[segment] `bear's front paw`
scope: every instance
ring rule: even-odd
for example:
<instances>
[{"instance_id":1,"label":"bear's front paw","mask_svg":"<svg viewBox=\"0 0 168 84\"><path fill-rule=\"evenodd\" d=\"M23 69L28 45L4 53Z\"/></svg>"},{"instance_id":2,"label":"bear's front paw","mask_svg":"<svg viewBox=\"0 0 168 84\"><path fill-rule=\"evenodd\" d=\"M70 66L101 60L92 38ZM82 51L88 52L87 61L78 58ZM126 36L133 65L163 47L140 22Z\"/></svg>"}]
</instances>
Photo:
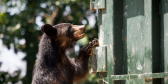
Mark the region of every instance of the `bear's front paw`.
<instances>
[{"instance_id":1,"label":"bear's front paw","mask_svg":"<svg viewBox=\"0 0 168 84\"><path fill-rule=\"evenodd\" d=\"M97 38L96 37L93 41L92 39L91 45L92 47L96 47L99 46L99 43Z\"/></svg>"},{"instance_id":2,"label":"bear's front paw","mask_svg":"<svg viewBox=\"0 0 168 84\"><path fill-rule=\"evenodd\" d=\"M84 47L83 47L82 51L83 49L88 55L92 55L92 48L95 47L99 46L99 43L97 38L96 37L93 41L92 39L92 42L88 42L90 43Z\"/></svg>"}]
</instances>

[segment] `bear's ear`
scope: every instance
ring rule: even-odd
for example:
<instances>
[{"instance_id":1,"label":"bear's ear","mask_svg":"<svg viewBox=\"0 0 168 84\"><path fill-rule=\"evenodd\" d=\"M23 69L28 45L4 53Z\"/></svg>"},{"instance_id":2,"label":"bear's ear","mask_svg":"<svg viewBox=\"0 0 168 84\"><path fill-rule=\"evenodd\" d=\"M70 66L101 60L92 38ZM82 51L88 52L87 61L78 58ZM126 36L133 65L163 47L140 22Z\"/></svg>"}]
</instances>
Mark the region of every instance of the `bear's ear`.
<instances>
[{"instance_id":1,"label":"bear's ear","mask_svg":"<svg viewBox=\"0 0 168 84\"><path fill-rule=\"evenodd\" d=\"M46 24L42 26L41 29L42 32L49 36L52 36L56 35L56 29L54 29L50 24Z\"/></svg>"}]
</instances>

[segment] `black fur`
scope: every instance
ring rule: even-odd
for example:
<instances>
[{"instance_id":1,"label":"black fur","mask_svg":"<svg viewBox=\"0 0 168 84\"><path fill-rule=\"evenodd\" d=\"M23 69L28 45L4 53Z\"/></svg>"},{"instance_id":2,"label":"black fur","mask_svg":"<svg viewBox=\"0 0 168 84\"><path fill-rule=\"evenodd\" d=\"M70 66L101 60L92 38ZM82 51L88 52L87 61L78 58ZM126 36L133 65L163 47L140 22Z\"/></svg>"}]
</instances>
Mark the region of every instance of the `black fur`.
<instances>
[{"instance_id":1,"label":"black fur","mask_svg":"<svg viewBox=\"0 0 168 84\"><path fill-rule=\"evenodd\" d=\"M44 33L40 42L39 47L38 57L35 64L33 73L33 77L32 84L73 84L73 81L77 81L81 80L87 76L89 70L88 67L88 63L92 47L98 46L98 41L99 40L95 39L87 45L82 48L79 53L78 57L74 61L70 58L67 56L65 54L66 49L73 46L75 42L84 37L76 38L74 36L75 32L72 24L65 23L63 24L59 24L55 26L52 27L51 25L47 24L43 26L42 25L42 30ZM81 31L85 32L85 31L84 27Z\"/></svg>"}]
</instances>

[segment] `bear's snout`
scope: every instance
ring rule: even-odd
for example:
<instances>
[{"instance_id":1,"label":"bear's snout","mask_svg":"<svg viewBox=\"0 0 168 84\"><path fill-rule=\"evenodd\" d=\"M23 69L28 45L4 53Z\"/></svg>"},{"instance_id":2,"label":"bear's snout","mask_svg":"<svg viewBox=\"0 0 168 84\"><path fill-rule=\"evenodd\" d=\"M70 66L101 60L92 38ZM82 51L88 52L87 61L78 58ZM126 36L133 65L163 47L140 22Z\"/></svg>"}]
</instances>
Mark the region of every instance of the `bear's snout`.
<instances>
[{"instance_id":1,"label":"bear's snout","mask_svg":"<svg viewBox=\"0 0 168 84\"><path fill-rule=\"evenodd\" d=\"M85 35L85 25L72 25L72 27L74 31L74 37L78 39L80 39L84 37Z\"/></svg>"},{"instance_id":2,"label":"bear's snout","mask_svg":"<svg viewBox=\"0 0 168 84\"><path fill-rule=\"evenodd\" d=\"M85 25L73 25L72 27L76 33L76 31L84 31L85 33Z\"/></svg>"}]
</instances>

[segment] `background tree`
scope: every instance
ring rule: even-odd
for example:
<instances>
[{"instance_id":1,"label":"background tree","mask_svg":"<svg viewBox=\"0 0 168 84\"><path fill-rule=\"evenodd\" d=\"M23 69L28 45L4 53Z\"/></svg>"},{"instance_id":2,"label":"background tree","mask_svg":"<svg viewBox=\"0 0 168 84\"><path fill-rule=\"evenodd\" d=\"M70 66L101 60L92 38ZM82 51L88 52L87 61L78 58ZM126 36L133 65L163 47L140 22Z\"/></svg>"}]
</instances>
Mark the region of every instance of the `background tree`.
<instances>
[{"instance_id":1,"label":"background tree","mask_svg":"<svg viewBox=\"0 0 168 84\"><path fill-rule=\"evenodd\" d=\"M41 22L45 23L48 23L54 25L58 24L59 23L71 23L79 25L81 24L85 24L86 26L86 37L77 43L80 47L84 45L93 39L97 37L97 25L93 26L93 28L89 26L89 22L88 18L92 15L94 18L95 13L91 12L89 9L90 4L90 0L1 0L0 3L0 39L2 39L4 45L9 49L13 46L14 46L14 50L16 54L19 51L24 52L26 55L23 60L27 61L27 68L25 77L20 80L25 84L30 84L32 79L32 73L38 50L38 44L41 37L42 33L39 26L38 26L36 22L37 18L42 18ZM83 83L88 84L92 84L97 83L97 79L92 75L89 75L88 79ZM15 72L19 75L16 75L15 80L16 78L18 82L20 77L19 78L20 72L18 71ZM25 40L25 44L20 44L18 40ZM4 75L12 75L5 72L4 73L6 74L2 74ZM77 55L75 54L71 54L75 57ZM0 83L6 83L4 82L0 80ZM2 76L2 75L1 76L0 74L0 79ZM14 80L15 79L10 79L10 80Z\"/></svg>"}]
</instances>

